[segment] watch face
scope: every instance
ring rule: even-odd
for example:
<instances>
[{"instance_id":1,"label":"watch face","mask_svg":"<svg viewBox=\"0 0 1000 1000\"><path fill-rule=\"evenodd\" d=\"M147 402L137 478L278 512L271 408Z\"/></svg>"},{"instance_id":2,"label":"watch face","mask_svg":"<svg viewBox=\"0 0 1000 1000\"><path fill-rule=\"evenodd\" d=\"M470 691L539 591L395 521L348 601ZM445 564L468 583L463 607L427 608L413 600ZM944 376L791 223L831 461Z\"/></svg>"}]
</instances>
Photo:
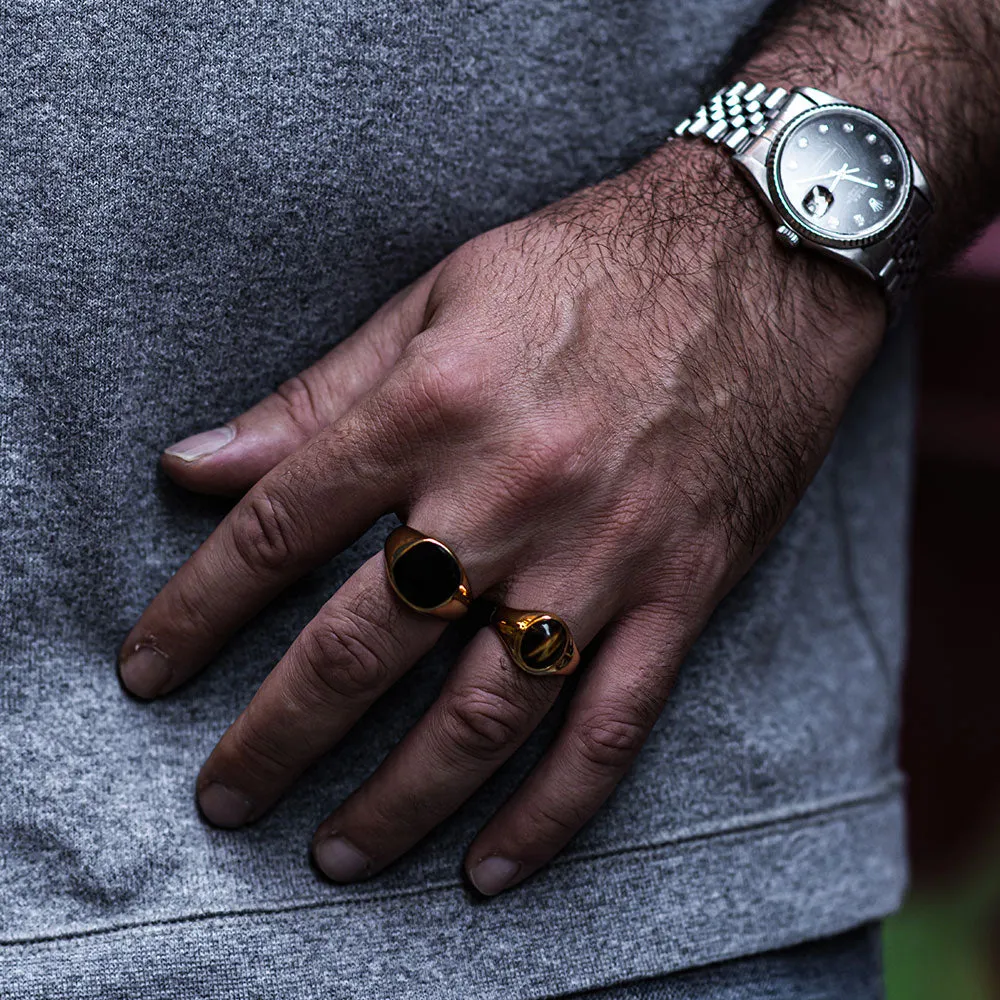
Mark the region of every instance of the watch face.
<instances>
[{"instance_id":1,"label":"watch face","mask_svg":"<svg viewBox=\"0 0 1000 1000\"><path fill-rule=\"evenodd\" d=\"M896 133L877 116L851 106L833 105L816 108L801 115L784 130L772 154L770 178L778 204L795 227L827 243L856 245L874 241L899 217L909 197L911 182L909 157Z\"/></svg>"}]
</instances>

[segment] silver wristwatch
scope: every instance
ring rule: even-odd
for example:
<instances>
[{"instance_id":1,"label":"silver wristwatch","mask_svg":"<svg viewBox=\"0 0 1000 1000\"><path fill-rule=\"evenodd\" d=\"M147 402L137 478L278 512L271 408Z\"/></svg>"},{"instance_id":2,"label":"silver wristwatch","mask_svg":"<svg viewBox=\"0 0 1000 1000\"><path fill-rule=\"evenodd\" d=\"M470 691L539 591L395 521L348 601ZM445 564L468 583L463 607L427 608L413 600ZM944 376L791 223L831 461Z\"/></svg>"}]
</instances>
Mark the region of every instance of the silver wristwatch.
<instances>
[{"instance_id":1,"label":"silver wristwatch","mask_svg":"<svg viewBox=\"0 0 1000 1000\"><path fill-rule=\"evenodd\" d=\"M760 83L737 82L718 91L704 106L674 129L675 136L701 137L730 151L737 166L744 172L777 221L776 237L790 249L804 245L866 273L885 291L891 317L912 286L919 269L919 234L933 212L933 199L925 177L896 131L877 115L812 88L769 89Z\"/></svg>"}]
</instances>

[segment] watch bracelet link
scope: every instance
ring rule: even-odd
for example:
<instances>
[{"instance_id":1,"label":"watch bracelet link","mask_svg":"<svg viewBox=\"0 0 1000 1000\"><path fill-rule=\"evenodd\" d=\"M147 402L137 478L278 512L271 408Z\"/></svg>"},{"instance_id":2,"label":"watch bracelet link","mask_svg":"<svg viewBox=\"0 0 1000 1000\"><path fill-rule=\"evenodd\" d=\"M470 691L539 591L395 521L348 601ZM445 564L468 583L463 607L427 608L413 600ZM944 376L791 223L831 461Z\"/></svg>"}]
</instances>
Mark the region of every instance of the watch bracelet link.
<instances>
[{"instance_id":1,"label":"watch bracelet link","mask_svg":"<svg viewBox=\"0 0 1000 1000\"><path fill-rule=\"evenodd\" d=\"M751 137L759 136L773 118L778 115L791 95L782 87L769 88L758 82L749 86L741 80L717 91L695 114L681 122L673 131L675 136L701 137L734 153Z\"/></svg>"},{"instance_id":2,"label":"watch bracelet link","mask_svg":"<svg viewBox=\"0 0 1000 1000\"><path fill-rule=\"evenodd\" d=\"M761 135L772 120L780 114L792 94L783 87L770 88L759 82L749 85L742 80L718 89L691 117L682 120L673 130L674 137L700 138L734 153L738 152L753 139ZM887 235L893 249L892 258L877 276L877 283L887 299L889 323L895 319L916 283L921 267L921 247L919 236L930 212L930 205L925 205L924 211L910 211L895 231Z\"/></svg>"},{"instance_id":3,"label":"watch bracelet link","mask_svg":"<svg viewBox=\"0 0 1000 1000\"><path fill-rule=\"evenodd\" d=\"M901 311L916 284L922 268L922 246L920 235L931 213L931 206L918 193L913 192L913 208L889 236L892 247L892 257L879 273L878 280L888 302L888 319L890 324ZM916 210L918 204L922 206L922 210Z\"/></svg>"}]
</instances>

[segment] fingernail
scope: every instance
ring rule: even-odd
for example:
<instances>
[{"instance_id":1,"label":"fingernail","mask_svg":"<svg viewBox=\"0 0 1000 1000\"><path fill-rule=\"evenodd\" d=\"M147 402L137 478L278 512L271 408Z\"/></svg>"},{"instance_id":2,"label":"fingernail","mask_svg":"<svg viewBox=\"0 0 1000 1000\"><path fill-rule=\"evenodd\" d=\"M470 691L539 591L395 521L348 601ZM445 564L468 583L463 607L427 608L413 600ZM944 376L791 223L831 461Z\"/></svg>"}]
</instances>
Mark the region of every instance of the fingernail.
<instances>
[{"instance_id":1,"label":"fingernail","mask_svg":"<svg viewBox=\"0 0 1000 1000\"><path fill-rule=\"evenodd\" d=\"M494 895L502 891L510 885L522 867L521 863L499 856L490 856L479 862L474 868L469 871L469 876L475 887L485 895Z\"/></svg>"},{"instance_id":2,"label":"fingernail","mask_svg":"<svg viewBox=\"0 0 1000 1000\"><path fill-rule=\"evenodd\" d=\"M190 462L213 454L232 441L236 433L233 427L227 425L198 433L170 446L165 450L165 454Z\"/></svg>"},{"instance_id":3,"label":"fingernail","mask_svg":"<svg viewBox=\"0 0 1000 1000\"><path fill-rule=\"evenodd\" d=\"M135 648L121 664L119 670L122 682L130 692L142 698L151 699L164 692L170 684L172 677L172 670L168 659L152 646L140 645Z\"/></svg>"},{"instance_id":4,"label":"fingernail","mask_svg":"<svg viewBox=\"0 0 1000 1000\"><path fill-rule=\"evenodd\" d=\"M344 837L333 836L325 839L318 844L314 851L315 860L323 872L334 881L343 882L352 882L368 876L371 871L371 860Z\"/></svg>"},{"instance_id":5,"label":"fingernail","mask_svg":"<svg viewBox=\"0 0 1000 1000\"><path fill-rule=\"evenodd\" d=\"M201 809L206 818L214 825L226 828L233 828L241 826L249 820L254 808L250 799L219 782L212 782L202 789L198 797Z\"/></svg>"}]
</instances>

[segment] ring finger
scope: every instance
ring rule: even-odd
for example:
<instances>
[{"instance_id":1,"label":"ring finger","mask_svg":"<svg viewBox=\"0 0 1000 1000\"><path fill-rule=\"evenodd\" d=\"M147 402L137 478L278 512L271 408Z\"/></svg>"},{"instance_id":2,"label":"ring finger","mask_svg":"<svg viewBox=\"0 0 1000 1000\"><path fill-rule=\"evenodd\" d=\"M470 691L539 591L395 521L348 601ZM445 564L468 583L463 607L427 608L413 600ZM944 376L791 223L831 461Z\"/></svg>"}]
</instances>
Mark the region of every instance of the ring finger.
<instances>
[{"instance_id":1,"label":"ring finger","mask_svg":"<svg viewBox=\"0 0 1000 1000\"><path fill-rule=\"evenodd\" d=\"M534 676L518 668L493 628L482 630L467 647L432 706L364 784L348 797L318 828L312 845L318 866L336 881L351 881L374 874L399 857L463 804L529 736L553 704L564 680L563 676ZM537 576L519 579L508 591L507 600L518 607L551 610L566 620L577 643L584 646L604 626L611 612L606 592L585 596L567 591L564 577Z\"/></svg>"}]
</instances>

